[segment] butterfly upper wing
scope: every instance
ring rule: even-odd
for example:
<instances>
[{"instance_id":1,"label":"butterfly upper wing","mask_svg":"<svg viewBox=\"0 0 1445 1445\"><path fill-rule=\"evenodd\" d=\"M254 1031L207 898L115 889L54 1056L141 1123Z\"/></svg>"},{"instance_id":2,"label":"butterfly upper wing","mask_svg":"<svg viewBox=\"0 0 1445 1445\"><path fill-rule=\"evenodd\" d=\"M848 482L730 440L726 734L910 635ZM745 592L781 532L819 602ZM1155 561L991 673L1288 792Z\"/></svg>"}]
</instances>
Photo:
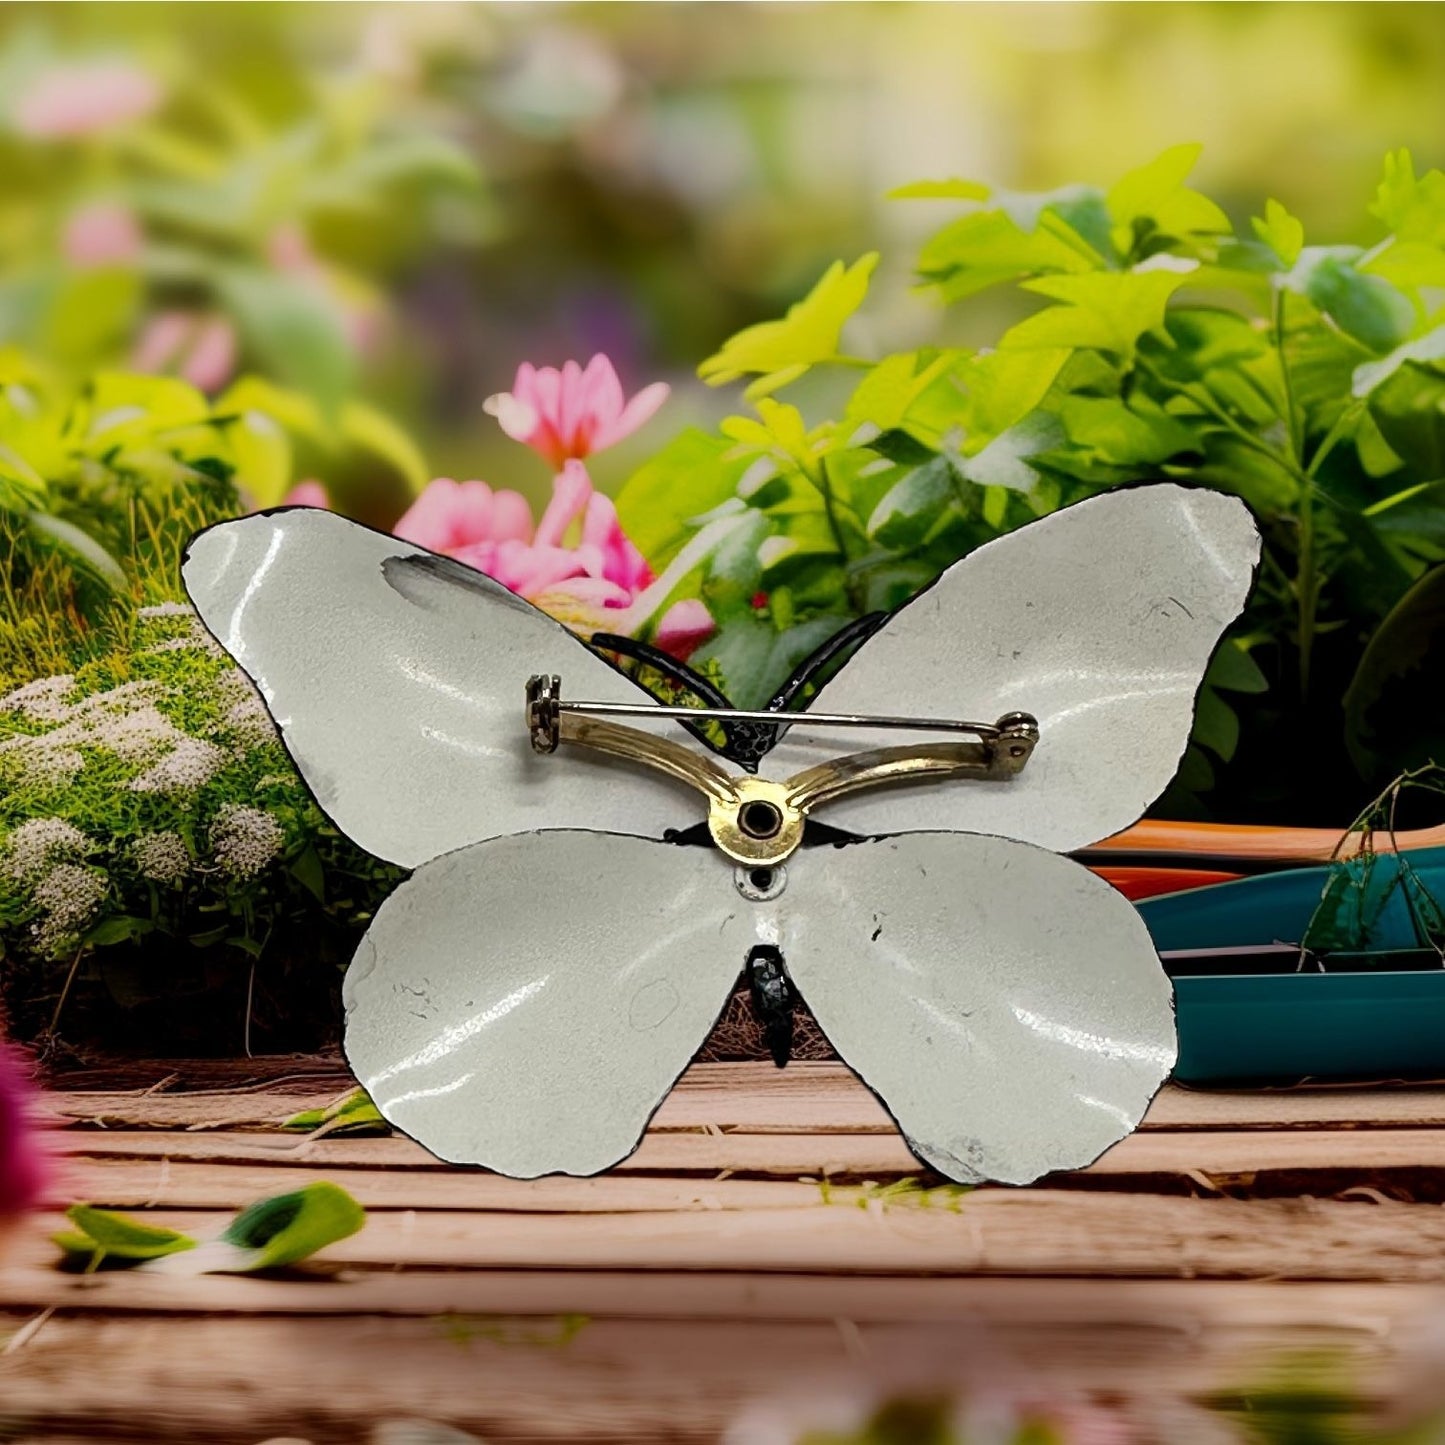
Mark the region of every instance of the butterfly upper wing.
<instances>
[{"instance_id":1,"label":"butterfly upper wing","mask_svg":"<svg viewBox=\"0 0 1445 1445\"><path fill-rule=\"evenodd\" d=\"M183 568L184 583L206 626L258 685L288 749L322 808L351 839L381 857L409 867L476 840L542 826L604 827L651 836L699 821L699 805L675 783L587 749L562 747L553 755L535 755L524 722L524 687L531 674L561 674L565 697L635 703L648 696L556 622L493 580L463 565L318 509L285 509L219 524L192 540ZM636 724L683 736L661 720Z\"/></svg>"},{"instance_id":2,"label":"butterfly upper wing","mask_svg":"<svg viewBox=\"0 0 1445 1445\"><path fill-rule=\"evenodd\" d=\"M1244 503L1217 492L1156 483L1100 494L995 540L963 559L892 616L812 702L815 711L932 716L990 722L1009 710L1031 712L1040 722L1040 741L1024 773L1008 782L918 783L852 795L827 805L822 821L868 835L942 828L998 834L1065 851L1093 843L1133 823L1165 788L1179 765L1192 725L1195 698L1215 647L1244 604L1259 553L1258 531ZM780 778L857 748L920 742L921 733L855 733L811 727L792 729L764 762L767 775Z\"/></svg>"},{"instance_id":3,"label":"butterfly upper wing","mask_svg":"<svg viewBox=\"0 0 1445 1445\"><path fill-rule=\"evenodd\" d=\"M1177 1057L1172 990L1137 911L1106 883L1069 858L1013 840L965 834L921 833L795 854L774 925L790 974L825 1035L848 1065L879 1095L920 1157L954 1180L1023 1184L1051 1171L1084 1167L1135 1127Z\"/></svg>"},{"instance_id":4,"label":"butterfly upper wing","mask_svg":"<svg viewBox=\"0 0 1445 1445\"><path fill-rule=\"evenodd\" d=\"M528 1178L551 1172L593 1175L632 1153L651 1115L715 1023L746 956L744 907L732 885L732 871L713 850L579 831L533 832L474 845L425 864L382 905L345 978L346 1056L383 1116L442 1158Z\"/></svg>"}]
</instances>

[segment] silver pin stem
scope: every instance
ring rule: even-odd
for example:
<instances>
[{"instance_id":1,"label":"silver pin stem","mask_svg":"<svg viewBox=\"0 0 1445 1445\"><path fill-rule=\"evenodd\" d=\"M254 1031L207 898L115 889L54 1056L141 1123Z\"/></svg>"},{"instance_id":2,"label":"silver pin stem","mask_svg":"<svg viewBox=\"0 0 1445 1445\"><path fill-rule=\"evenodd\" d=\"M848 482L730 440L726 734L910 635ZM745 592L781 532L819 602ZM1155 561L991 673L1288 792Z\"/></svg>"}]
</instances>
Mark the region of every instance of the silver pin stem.
<instances>
[{"instance_id":1,"label":"silver pin stem","mask_svg":"<svg viewBox=\"0 0 1445 1445\"><path fill-rule=\"evenodd\" d=\"M537 752L551 752L558 746L561 715L655 719L664 718L702 723L708 721L745 721L786 727L801 726L909 730L970 734L986 745L1025 740L1031 747L1038 735L1038 724L1031 715L1020 712L1007 713L995 723L913 717L751 710L674 707L644 703L607 703L596 701L562 701L560 677L539 675L531 678L526 687L526 720Z\"/></svg>"},{"instance_id":2,"label":"silver pin stem","mask_svg":"<svg viewBox=\"0 0 1445 1445\"><path fill-rule=\"evenodd\" d=\"M996 725L960 720L889 716L834 714L828 713L673 707L645 704L609 704L586 701L561 701L557 704L559 712L583 715L679 719L697 721L743 721L775 724L965 732L985 740L994 740L1001 731Z\"/></svg>"}]
</instances>

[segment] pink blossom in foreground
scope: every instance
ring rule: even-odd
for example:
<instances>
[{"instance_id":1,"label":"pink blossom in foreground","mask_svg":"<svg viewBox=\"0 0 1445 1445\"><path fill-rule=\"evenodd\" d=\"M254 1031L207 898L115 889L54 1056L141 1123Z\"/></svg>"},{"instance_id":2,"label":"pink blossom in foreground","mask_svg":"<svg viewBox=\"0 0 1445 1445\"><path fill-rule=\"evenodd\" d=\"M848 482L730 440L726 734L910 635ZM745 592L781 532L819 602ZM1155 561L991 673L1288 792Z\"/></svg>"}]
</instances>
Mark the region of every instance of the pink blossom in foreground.
<instances>
[{"instance_id":1,"label":"pink blossom in foreground","mask_svg":"<svg viewBox=\"0 0 1445 1445\"><path fill-rule=\"evenodd\" d=\"M330 497L323 483L312 479L301 481L292 487L282 499L279 506L301 506L319 509L330 509Z\"/></svg>"},{"instance_id":2,"label":"pink blossom in foreground","mask_svg":"<svg viewBox=\"0 0 1445 1445\"><path fill-rule=\"evenodd\" d=\"M532 447L558 469L569 460L578 460L616 443L639 428L655 414L670 393L666 383L653 383L627 401L611 360L599 353L583 368L571 360L561 368L535 368L526 362L518 368L512 391L491 396L484 405L509 436Z\"/></svg>"},{"instance_id":3,"label":"pink blossom in foreground","mask_svg":"<svg viewBox=\"0 0 1445 1445\"><path fill-rule=\"evenodd\" d=\"M204 392L216 392L230 380L237 368L238 338L233 324L223 316L171 311L158 314L146 323L130 361L132 370L148 374L175 373Z\"/></svg>"},{"instance_id":4,"label":"pink blossom in foreground","mask_svg":"<svg viewBox=\"0 0 1445 1445\"><path fill-rule=\"evenodd\" d=\"M83 269L132 265L140 259L144 239L140 223L134 211L119 202L97 201L81 207L68 218L61 237L61 253L71 265Z\"/></svg>"},{"instance_id":5,"label":"pink blossom in foreground","mask_svg":"<svg viewBox=\"0 0 1445 1445\"><path fill-rule=\"evenodd\" d=\"M444 478L433 481L395 526L394 535L463 562L483 572L586 636L598 631L631 633L650 620L677 578L656 579L645 559L622 530L613 501L595 490L583 464L572 459L555 479L552 500L535 526L528 502L516 491L494 490L481 481L458 482ZM713 632L713 621L701 601L682 601L669 608L656 625L656 645L676 656L685 657Z\"/></svg>"},{"instance_id":6,"label":"pink blossom in foreground","mask_svg":"<svg viewBox=\"0 0 1445 1445\"><path fill-rule=\"evenodd\" d=\"M128 62L99 60L56 64L36 74L15 99L11 108L12 120L20 133L34 139L60 139L86 136L105 131L151 114L162 101L162 90L156 79L143 69Z\"/></svg>"},{"instance_id":7,"label":"pink blossom in foreground","mask_svg":"<svg viewBox=\"0 0 1445 1445\"><path fill-rule=\"evenodd\" d=\"M0 1039L0 1221L38 1205L47 1176L46 1161L34 1120L34 1093L17 1055Z\"/></svg>"}]
</instances>

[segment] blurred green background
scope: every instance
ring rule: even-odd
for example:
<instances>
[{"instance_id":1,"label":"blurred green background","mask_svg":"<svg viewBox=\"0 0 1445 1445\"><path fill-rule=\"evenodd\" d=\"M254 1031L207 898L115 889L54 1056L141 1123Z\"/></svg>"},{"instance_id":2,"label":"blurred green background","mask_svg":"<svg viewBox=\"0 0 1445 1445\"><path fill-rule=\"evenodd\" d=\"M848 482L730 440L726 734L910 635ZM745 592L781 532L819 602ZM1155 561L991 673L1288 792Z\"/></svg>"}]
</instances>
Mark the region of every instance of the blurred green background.
<instances>
[{"instance_id":1,"label":"blurred green background","mask_svg":"<svg viewBox=\"0 0 1445 1445\"><path fill-rule=\"evenodd\" d=\"M319 388L357 386L417 439L430 471L546 492L548 469L507 442L481 411L482 398L507 386L517 364L610 352L630 389L661 376L675 384L674 402L650 428L596 462L598 482L613 487L673 429L724 414L728 400L697 385L693 367L729 334L798 298L833 258L883 250L864 340L876 353L941 339L937 305L913 293L909 261L938 216L928 204L884 200L889 187L925 176L976 175L1019 190L1109 181L1178 141L1204 142L1194 182L1243 225L1267 194L1283 199L1311 234L1358 241L1383 151L1408 145L1426 168L1445 152L1445 12L1433 4L422 5L8 5L0 15L0 336L81 368L136 359L185 369L185 342L167 362L147 327L159 315L232 315L239 331L233 365ZM78 135L35 135L20 103L45 67L131 69L150 79L154 96L135 118ZM328 477L346 510L384 524L406 503L395 476L362 458ZM1011 322L1018 297L995 292L947 314L941 338L978 345ZM295 294L307 286L341 314L339 356L295 321ZM116 265L75 264L77 242L114 246L117 213L135 217L143 248Z\"/></svg>"}]
</instances>

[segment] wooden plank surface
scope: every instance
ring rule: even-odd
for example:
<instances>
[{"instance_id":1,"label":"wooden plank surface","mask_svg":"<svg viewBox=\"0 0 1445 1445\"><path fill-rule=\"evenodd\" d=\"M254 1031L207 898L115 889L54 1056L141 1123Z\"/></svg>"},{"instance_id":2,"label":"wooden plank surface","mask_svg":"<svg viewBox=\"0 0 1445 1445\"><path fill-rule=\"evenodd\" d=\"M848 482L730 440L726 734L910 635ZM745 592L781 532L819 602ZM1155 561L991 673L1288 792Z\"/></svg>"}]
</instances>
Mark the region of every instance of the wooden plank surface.
<instances>
[{"instance_id":1,"label":"wooden plank surface","mask_svg":"<svg viewBox=\"0 0 1445 1445\"><path fill-rule=\"evenodd\" d=\"M94 1202L135 1202L106 1192L111 1179L129 1195L171 1181L201 1178L184 1164L251 1166L255 1178L270 1170L265 1187L284 1187L288 1170L346 1171L350 1187L376 1187L376 1179L352 1180L352 1171L400 1171L431 1176L431 1185L411 1189L412 1207L446 1207L441 1201L463 1197L476 1208L534 1207L529 1201L591 1197L560 1178L523 1183L445 1165L405 1137L328 1137L312 1141L274 1133L155 1132L78 1132L68 1138L74 1189ZM1356 1178L1400 1175L1445 1193L1445 1131L1385 1128L1365 1130L1322 1128L1307 1130L1138 1133L1120 1142L1086 1169L1054 1179L1097 1184L1123 1175L1189 1179L1206 1189L1242 1181L1256 1184L1277 1175L1313 1177L1296 1182L1331 1192ZM681 1178L727 1175L850 1179L935 1178L895 1134L754 1133L739 1131L650 1133L637 1151L596 1184L601 1195L618 1176L651 1175ZM118 1166L152 1160L149 1169ZM163 1179L158 1167L163 1160L170 1165Z\"/></svg>"},{"instance_id":2,"label":"wooden plank surface","mask_svg":"<svg viewBox=\"0 0 1445 1445\"><path fill-rule=\"evenodd\" d=\"M1157 1318L1042 1325L1038 1316L1013 1329L998 1322L692 1321L684 1344L673 1321L608 1319L542 1321L501 1317L294 1319L203 1318L186 1321L191 1347L171 1353L175 1325L166 1320L77 1319L49 1322L28 1347L30 1369L7 1382L7 1411L39 1411L61 1428L84 1426L121 1406L145 1409L162 1439L184 1425L228 1423L251 1439L313 1423L362 1425L382 1411L485 1428L489 1438L716 1438L742 1402L858 1375L862 1361L878 1376L979 1385L1021 1373L1023 1357L1048 1352L1057 1388L1128 1392L1146 1398L1207 1392L1242 1371L1262 1338L1282 1339L1297 1349L1316 1348L1335 1337L1305 1320L1259 1332L1224 1319L1205 1326L1187 1312L1172 1328ZM1357 1359L1381 1363L1380 1386L1390 1386L1402 1371L1385 1363L1380 1339L1357 1342ZM78 1379L65 1362L81 1353L94 1364ZM311 1372L296 1369L298 1358L313 1363Z\"/></svg>"},{"instance_id":3,"label":"wooden plank surface","mask_svg":"<svg viewBox=\"0 0 1445 1445\"><path fill-rule=\"evenodd\" d=\"M896 1132L896 1126L878 1101L841 1063L799 1062L777 1071L770 1063L697 1064L685 1073L651 1122L653 1133L708 1128L762 1132ZM1142 1127L1146 1130L1278 1129L1324 1127L1445 1128L1445 1087L1431 1084L1362 1089L1329 1087L1265 1090L1197 1090L1167 1084L1148 1111ZM334 1103L355 1087L338 1081L337 1087L238 1091L60 1091L49 1096L49 1108L58 1119L97 1127L249 1130L275 1128L290 1115ZM158 1064L157 1083L167 1079Z\"/></svg>"},{"instance_id":4,"label":"wooden plank surface","mask_svg":"<svg viewBox=\"0 0 1445 1445\"><path fill-rule=\"evenodd\" d=\"M403 1210L374 1212L363 1232L330 1248L328 1259L368 1267L730 1270L805 1273L1309 1279L1445 1282L1445 1211L1436 1206L1355 1200L1187 1198L1131 1193L981 1189L956 1211L907 1205L861 1209L847 1205L792 1209L557 1214ZM230 1214L159 1209L147 1216L160 1225L202 1234L221 1232ZM54 1257L47 1240L14 1251L22 1264ZM57 1273L54 1296L40 1303L75 1298L72 1281Z\"/></svg>"},{"instance_id":5,"label":"wooden plank surface","mask_svg":"<svg viewBox=\"0 0 1445 1445\"><path fill-rule=\"evenodd\" d=\"M0 1361L8 1417L80 1434L119 1417L144 1420L148 1439L191 1442L226 1432L233 1439L365 1440L379 1417L422 1418L472 1430L489 1440L716 1441L750 1404L834 1391L853 1394L868 1376L913 1389L984 1387L996 1395L1001 1384L1028 1377L1030 1360L1048 1353L1055 1389L1125 1394L1140 1414L1167 1397L1208 1392L1245 1369L1259 1337L1229 1326L1220 1334L1138 1327L1049 1328L1033 1320L1024 1334L987 1329L976 1323L690 1322L685 1337L672 1321L515 1322L497 1318L192 1319L185 1322L186 1347L177 1351L174 1321L125 1319L51 1320L26 1347L28 1369L18 1377ZM1374 1341L1359 1348L1357 1358L1377 1364L1383 1389L1399 1374ZM1308 1327L1275 1335L1298 1348L1316 1347L1329 1335ZM71 1368L77 1357L90 1362L83 1373Z\"/></svg>"},{"instance_id":6,"label":"wooden plank surface","mask_svg":"<svg viewBox=\"0 0 1445 1445\"><path fill-rule=\"evenodd\" d=\"M404 1137L303 1137L278 1130L286 1115L336 1101L348 1088L332 1061L285 1060L288 1080L257 1087L241 1063L203 1077L223 1086L192 1093L156 1065L157 1090L90 1089L51 1095L50 1112L62 1124L64 1197L143 1211L147 1220L206 1235L251 1200L325 1177L346 1185L370 1211L365 1229L286 1279L192 1278L147 1272L60 1273L48 1235L59 1215L34 1220L0 1270L0 1393L7 1438L53 1441L359 1442L388 1414L424 1416L493 1440L714 1441L739 1411L797 1387L880 1387L946 1369L951 1385L1014 1379L1035 1389L1106 1391L1128 1412L1239 1387L1273 1357L1324 1350L1370 1395L1400 1389L1445 1300L1445 1087L1208 1092L1166 1087L1140 1130L1087 1169L1024 1188L947 1189L910 1154L878 1101L841 1065L697 1065L682 1078L631 1160L606 1177L517 1181L441 1164ZM1143 1436L1193 1445L1182 1425Z\"/></svg>"}]
</instances>

